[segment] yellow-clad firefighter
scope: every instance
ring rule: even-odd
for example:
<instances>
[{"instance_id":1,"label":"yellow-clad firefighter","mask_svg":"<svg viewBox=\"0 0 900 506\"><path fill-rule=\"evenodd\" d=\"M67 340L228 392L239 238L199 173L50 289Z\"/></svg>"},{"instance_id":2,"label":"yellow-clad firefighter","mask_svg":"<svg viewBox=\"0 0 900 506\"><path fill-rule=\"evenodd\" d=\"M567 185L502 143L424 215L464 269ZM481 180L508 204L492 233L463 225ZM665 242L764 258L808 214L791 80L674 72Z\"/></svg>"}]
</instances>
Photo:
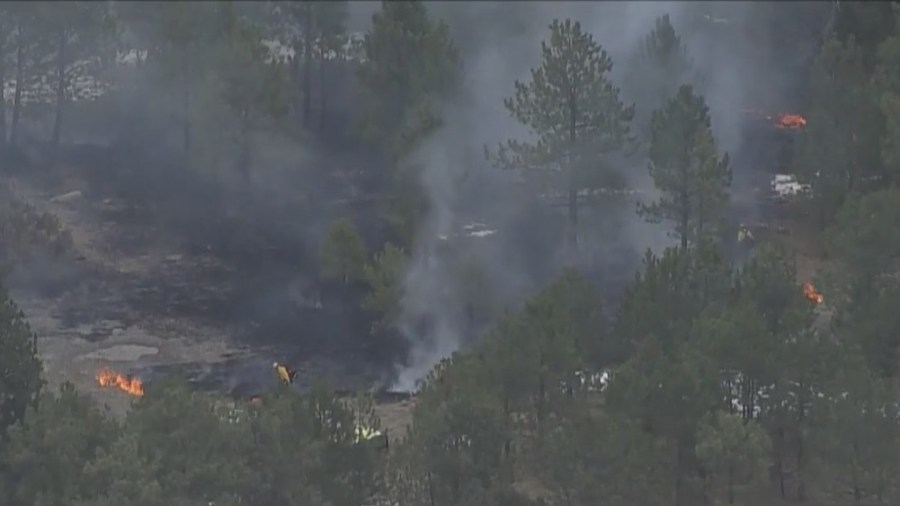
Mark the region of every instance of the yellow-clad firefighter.
<instances>
[{"instance_id":1,"label":"yellow-clad firefighter","mask_svg":"<svg viewBox=\"0 0 900 506\"><path fill-rule=\"evenodd\" d=\"M376 443L381 448L388 448L388 439L386 434L384 434L379 430L367 427L357 425L355 429L355 443Z\"/></svg>"},{"instance_id":2,"label":"yellow-clad firefighter","mask_svg":"<svg viewBox=\"0 0 900 506\"><path fill-rule=\"evenodd\" d=\"M273 367L280 380L281 381L286 384L289 385L293 384L296 372L287 365L276 362L273 363Z\"/></svg>"},{"instance_id":3,"label":"yellow-clad firefighter","mask_svg":"<svg viewBox=\"0 0 900 506\"><path fill-rule=\"evenodd\" d=\"M753 235L747 226L742 223L739 228L738 237L738 242L742 243L748 240L754 240Z\"/></svg>"},{"instance_id":4,"label":"yellow-clad firefighter","mask_svg":"<svg viewBox=\"0 0 900 506\"><path fill-rule=\"evenodd\" d=\"M355 437L357 442L367 441L375 438L382 435L379 430L367 427L361 426L357 426L355 429Z\"/></svg>"}]
</instances>

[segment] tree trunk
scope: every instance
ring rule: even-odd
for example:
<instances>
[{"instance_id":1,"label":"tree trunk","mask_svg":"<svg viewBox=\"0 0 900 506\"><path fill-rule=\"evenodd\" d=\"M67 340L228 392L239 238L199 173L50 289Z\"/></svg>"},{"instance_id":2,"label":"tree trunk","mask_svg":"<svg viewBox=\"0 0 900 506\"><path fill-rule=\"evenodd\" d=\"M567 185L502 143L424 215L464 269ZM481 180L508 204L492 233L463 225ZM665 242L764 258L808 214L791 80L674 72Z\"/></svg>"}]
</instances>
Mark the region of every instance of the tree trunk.
<instances>
[{"instance_id":1,"label":"tree trunk","mask_svg":"<svg viewBox=\"0 0 900 506\"><path fill-rule=\"evenodd\" d=\"M327 67L326 58L325 47L320 40L319 61L319 77L320 103L319 128L320 132L324 132L326 124L327 94L326 89L326 71Z\"/></svg>"},{"instance_id":2,"label":"tree trunk","mask_svg":"<svg viewBox=\"0 0 900 506\"><path fill-rule=\"evenodd\" d=\"M185 167L187 167L192 147L192 128L190 111L191 101L189 74L189 61L186 53L183 53L182 66L182 98L183 106L182 131L183 153L185 163Z\"/></svg>"},{"instance_id":3,"label":"tree trunk","mask_svg":"<svg viewBox=\"0 0 900 506\"><path fill-rule=\"evenodd\" d=\"M245 189L249 189L250 183L251 153L251 147L249 121L249 114L247 110L243 110L241 116L241 142L238 162L238 166Z\"/></svg>"},{"instance_id":4,"label":"tree trunk","mask_svg":"<svg viewBox=\"0 0 900 506\"><path fill-rule=\"evenodd\" d=\"M504 395L504 425L505 431L503 448L505 457L504 462L508 463L511 457L511 440L510 435L512 431L511 423L511 409L508 395Z\"/></svg>"},{"instance_id":5,"label":"tree trunk","mask_svg":"<svg viewBox=\"0 0 900 506\"><path fill-rule=\"evenodd\" d=\"M570 249L570 253L574 256L577 250L578 242L577 226L578 224L578 187L576 183L576 179L574 161L571 155L571 151L575 149L577 138L577 123L578 109L574 93L570 93L569 104L569 132L570 152L568 156L568 165L567 169L568 179L568 242Z\"/></svg>"},{"instance_id":6,"label":"tree trunk","mask_svg":"<svg viewBox=\"0 0 900 506\"><path fill-rule=\"evenodd\" d=\"M302 57L302 42L295 40L295 51L294 56L290 63L290 78L292 85L292 92L300 90L302 79L300 62ZM293 103L291 112L292 116L298 123L302 122L302 93L295 93L291 96Z\"/></svg>"},{"instance_id":7,"label":"tree trunk","mask_svg":"<svg viewBox=\"0 0 900 506\"><path fill-rule=\"evenodd\" d=\"M304 41L303 84L303 126L308 129L311 119L311 81L313 50L312 46L314 41L313 37L312 28L313 22L312 18L311 7L307 7L303 37Z\"/></svg>"},{"instance_id":8,"label":"tree trunk","mask_svg":"<svg viewBox=\"0 0 900 506\"><path fill-rule=\"evenodd\" d=\"M675 506L686 506L686 502L687 496L684 477L687 466L685 451L681 436L678 437L675 444L675 450L676 454L675 458L676 462L675 477Z\"/></svg>"},{"instance_id":9,"label":"tree trunk","mask_svg":"<svg viewBox=\"0 0 900 506\"><path fill-rule=\"evenodd\" d=\"M806 404L805 399L801 398L798 408L798 421L796 430L797 434L796 462L797 490L797 498L799 502L805 502L806 498L806 493L804 477L805 467L805 454L803 428L805 422L806 408ZM805 385L801 384L801 390L805 389Z\"/></svg>"},{"instance_id":10,"label":"tree trunk","mask_svg":"<svg viewBox=\"0 0 900 506\"><path fill-rule=\"evenodd\" d=\"M686 187L681 193L682 206L681 215L681 245L682 249L686 249L688 245L688 239L689 229L688 229L690 217L688 198ZM686 180L682 183L686 186Z\"/></svg>"},{"instance_id":11,"label":"tree trunk","mask_svg":"<svg viewBox=\"0 0 900 506\"><path fill-rule=\"evenodd\" d=\"M60 141L64 107L66 98L65 94L66 88L66 62L67 56L66 52L67 48L68 34L64 29L58 34L57 63L57 81L55 114L51 144L54 154L58 151Z\"/></svg>"},{"instance_id":12,"label":"tree trunk","mask_svg":"<svg viewBox=\"0 0 900 506\"><path fill-rule=\"evenodd\" d=\"M785 431L783 426L780 426L778 430L778 437L776 453L776 464L775 468L779 485L779 490L781 499L786 499L786 488L784 468L784 461L783 454L785 442Z\"/></svg>"},{"instance_id":13,"label":"tree trunk","mask_svg":"<svg viewBox=\"0 0 900 506\"><path fill-rule=\"evenodd\" d=\"M797 498L798 502L805 502L806 498L806 494L804 478L804 461L805 457L804 452L804 445L802 431L798 426L797 432L796 467L797 491Z\"/></svg>"},{"instance_id":14,"label":"tree trunk","mask_svg":"<svg viewBox=\"0 0 900 506\"><path fill-rule=\"evenodd\" d=\"M6 75L5 70L5 54L0 55L0 148L5 147L7 140L6 118L5 95L5 88L4 84Z\"/></svg>"},{"instance_id":15,"label":"tree trunk","mask_svg":"<svg viewBox=\"0 0 900 506\"><path fill-rule=\"evenodd\" d=\"M546 382L544 371L544 358L542 353L539 362L539 389L537 398L536 415L536 427L538 448L543 449L545 412Z\"/></svg>"},{"instance_id":16,"label":"tree trunk","mask_svg":"<svg viewBox=\"0 0 900 506\"><path fill-rule=\"evenodd\" d=\"M426 474L427 480L427 484L429 499L430 506L435 506L436 505L433 483L431 471L427 471Z\"/></svg>"},{"instance_id":17,"label":"tree trunk","mask_svg":"<svg viewBox=\"0 0 900 506\"><path fill-rule=\"evenodd\" d=\"M17 28L16 69L14 100L10 130L10 141L12 145L16 145L18 141L19 127L19 123L21 112L24 71L24 58L23 51L24 41L22 28L20 24Z\"/></svg>"},{"instance_id":18,"label":"tree trunk","mask_svg":"<svg viewBox=\"0 0 900 506\"><path fill-rule=\"evenodd\" d=\"M859 453L859 449L858 442L854 439L852 446L854 457L851 475L852 485L852 490L854 499L854 503L859 503L862 498L862 492L859 484L858 467L856 463L861 461Z\"/></svg>"},{"instance_id":19,"label":"tree trunk","mask_svg":"<svg viewBox=\"0 0 900 506\"><path fill-rule=\"evenodd\" d=\"M578 235L577 231L578 221L578 201L577 203L578 193L576 188L570 188L568 192L568 201L567 205L568 211L568 243L572 253L576 252L578 245Z\"/></svg>"},{"instance_id":20,"label":"tree trunk","mask_svg":"<svg viewBox=\"0 0 900 506\"><path fill-rule=\"evenodd\" d=\"M735 497L734 490L734 470L733 466L729 466L727 476L727 496L728 504L730 505L734 504Z\"/></svg>"}]
</instances>

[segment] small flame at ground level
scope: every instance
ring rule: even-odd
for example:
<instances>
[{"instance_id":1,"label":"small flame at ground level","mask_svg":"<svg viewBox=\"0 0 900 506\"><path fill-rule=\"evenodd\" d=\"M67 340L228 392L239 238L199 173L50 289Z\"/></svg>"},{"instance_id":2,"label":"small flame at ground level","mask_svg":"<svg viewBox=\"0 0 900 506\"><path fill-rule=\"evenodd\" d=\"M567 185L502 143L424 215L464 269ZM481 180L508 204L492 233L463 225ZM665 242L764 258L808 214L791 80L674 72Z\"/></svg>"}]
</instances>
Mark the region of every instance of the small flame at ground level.
<instances>
[{"instance_id":1,"label":"small flame at ground level","mask_svg":"<svg viewBox=\"0 0 900 506\"><path fill-rule=\"evenodd\" d=\"M742 113L758 117L772 122L773 126L779 129L801 129L805 127L807 123L806 118L799 114L787 113L772 114L756 109L742 109Z\"/></svg>"},{"instance_id":2,"label":"small flame at ground level","mask_svg":"<svg viewBox=\"0 0 900 506\"><path fill-rule=\"evenodd\" d=\"M806 282L802 286L804 295L807 299L816 304L821 304L824 300L824 296L816 290L815 286L812 283Z\"/></svg>"},{"instance_id":3,"label":"small flame at ground level","mask_svg":"<svg viewBox=\"0 0 900 506\"><path fill-rule=\"evenodd\" d=\"M115 387L133 396L143 396L144 392L142 382L139 378L135 378L128 376L109 370L103 370L97 373L96 378L97 383L101 386L108 387Z\"/></svg>"},{"instance_id":4,"label":"small flame at ground level","mask_svg":"<svg viewBox=\"0 0 900 506\"><path fill-rule=\"evenodd\" d=\"M775 125L777 128L788 129L800 129L806 126L807 121L803 116L796 114L780 114L776 116Z\"/></svg>"}]
</instances>

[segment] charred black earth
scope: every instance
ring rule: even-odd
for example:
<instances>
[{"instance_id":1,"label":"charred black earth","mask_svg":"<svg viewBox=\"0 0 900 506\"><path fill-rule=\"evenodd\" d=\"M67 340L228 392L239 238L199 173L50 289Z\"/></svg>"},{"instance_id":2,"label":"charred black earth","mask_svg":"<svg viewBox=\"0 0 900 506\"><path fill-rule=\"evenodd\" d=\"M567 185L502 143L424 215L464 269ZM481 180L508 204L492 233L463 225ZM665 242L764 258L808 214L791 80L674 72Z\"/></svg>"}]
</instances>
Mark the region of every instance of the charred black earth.
<instances>
[{"instance_id":1,"label":"charred black earth","mask_svg":"<svg viewBox=\"0 0 900 506\"><path fill-rule=\"evenodd\" d=\"M274 385L273 360L290 363L298 370L298 387L307 386L315 376L339 388L368 388L390 371L367 353L369 320L357 305L345 303L318 280L317 248L319 235L333 216L349 216L358 221L373 245L384 239L366 211L358 209L360 198L348 198L346 181L329 181L339 171L323 166L321 179L298 175L294 192L304 198L292 200L274 198L262 188L245 193L186 172L175 164L102 146L83 146L66 150L54 168L7 164L3 176L19 197L56 216L73 238L74 250L58 258L28 261L9 277L10 287L44 344L48 375L83 384L91 382L96 369L111 368L140 377L149 384L176 371L203 389L238 395L258 393ZM82 355L126 342L156 346L160 353L130 362L88 360L75 371L62 373ZM186 352L184 345L168 353L169 342L184 341L217 342L210 353ZM312 179L318 181L315 188L302 186Z\"/></svg>"},{"instance_id":2,"label":"charred black earth","mask_svg":"<svg viewBox=\"0 0 900 506\"><path fill-rule=\"evenodd\" d=\"M388 238L372 210L379 194L363 180L366 160L330 155L278 173L276 185L259 177L249 186L220 177L187 171L169 158L113 146L83 145L65 149L56 164L7 163L2 175L23 199L56 216L73 236L73 251L59 259L36 257L10 276L10 287L42 339L48 374L85 386L93 384L96 371L107 367L138 377L149 386L175 373L184 376L199 389L222 392L237 397L259 394L276 385L272 362L286 362L298 370L297 388L304 389L323 379L339 389L366 389L389 383L393 368L385 357L398 356L403 350L373 350L369 333L370 320L356 302L318 280L318 243L330 220L348 216L356 222L372 250ZM778 211L770 199L769 180L784 167L793 132L773 128L771 122L747 122L742 148L732 156L734 223L768 224ZM597 281L611 306L641 260L639 252L616 251L606 255L622 264L585 273ZM158 347L159 353L129 361L78 359L124 343ZM523 264L521 271L540 272L549 280L554 266ZM520 246L535 236L532 218L526 231L511 239ZM540 241L526 251L538 252L548 241ZM504 233L517 234L512 221Z\"/></svg>"}]
</instances>

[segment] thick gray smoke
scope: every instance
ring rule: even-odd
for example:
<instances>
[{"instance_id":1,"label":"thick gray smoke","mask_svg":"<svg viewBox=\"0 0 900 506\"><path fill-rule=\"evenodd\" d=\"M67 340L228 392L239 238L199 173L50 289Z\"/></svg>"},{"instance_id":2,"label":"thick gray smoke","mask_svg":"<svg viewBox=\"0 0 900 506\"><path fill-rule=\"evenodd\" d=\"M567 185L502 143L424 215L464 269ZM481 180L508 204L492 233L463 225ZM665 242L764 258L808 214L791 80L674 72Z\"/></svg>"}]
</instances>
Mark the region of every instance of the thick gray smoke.
<instances>
[{"instance_id":1,"label":"thick gray smoke","mask_svg":"<svg viewBox=\"0 0 900 506\"><path fill-rule=\"evenodd\" d=\"M522 138L527 132L510 118L501 101L512 93L514 80L528 80L529 69L539 64L540 42L546 38L552 18L577 19L614 58L613 78L619 85L638 60L640 45L659 17L667 14L705 80L704 91L721 151L741 152L744 137L742 109L782 106L786 85L798 76L778 74L777 67L767 55L768 34L752 27L768 27L768 17L784 13L754 10L750 3L592 2L515 3L483 2L436 2L427 4L432 16L447 21L465 62L466 97L444 107L445 127L417 152L415 161L424 165L423 184L432 203L431 213L415 247L406 281L407 296L400 328L413 347L410 361L400 372L394 388L408 391L440 360L467 342L470 331L461 315L460 301L449 292L458 281L445 256L436 254L447 241L458 240L462 244L454 249L473 252L503 304L514 305L546 280L546 275L510 259L523 253L526 238L508 232L534 199L517 193L512 176L488 167L481 154L484 144L491 147L508 138ZM633 214L633 204L617 206L624 209L611 226L603 211L584 217L581 227L589 230L580 254L585 270L604 272L629 264L622 256L636 255L648 247L657 250L670 243L665 227L647 225ZM644 159L614 160L630 187L646 191L638 199L654 198ZM563 244L550 234L535 239L549 243L547 263L558 272ZM482 222L493 234L480 238L466 237L467 223ZM814 47L782 50L783 57L811 51ZM623 91L640 109L646 97L634 97ZM537 226L530 233L540 234Z\"/></svg>"}]
</instances>

